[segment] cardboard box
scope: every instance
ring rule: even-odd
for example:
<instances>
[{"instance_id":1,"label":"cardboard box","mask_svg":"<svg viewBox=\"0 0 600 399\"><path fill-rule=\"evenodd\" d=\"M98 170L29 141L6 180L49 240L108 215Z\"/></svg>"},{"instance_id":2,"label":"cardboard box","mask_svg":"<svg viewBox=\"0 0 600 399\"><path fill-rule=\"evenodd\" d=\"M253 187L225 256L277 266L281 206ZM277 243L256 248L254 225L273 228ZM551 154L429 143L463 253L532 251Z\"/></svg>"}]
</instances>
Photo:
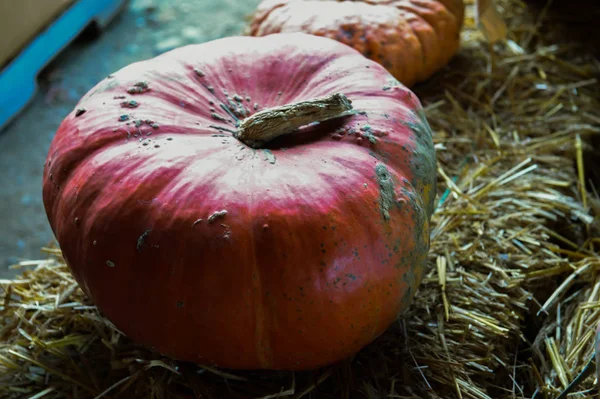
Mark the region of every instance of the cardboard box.
<instances>
[{"instance_id":1,"label":"cardboard box","mask_svg":"<svg viewBox=\"0 0 600 399\"><path fill-rule=\"evenodd\" d=\"M76 0L0 0L0 68L2 68L7 64L29 43Z\"/></svg>"}]
</instances>

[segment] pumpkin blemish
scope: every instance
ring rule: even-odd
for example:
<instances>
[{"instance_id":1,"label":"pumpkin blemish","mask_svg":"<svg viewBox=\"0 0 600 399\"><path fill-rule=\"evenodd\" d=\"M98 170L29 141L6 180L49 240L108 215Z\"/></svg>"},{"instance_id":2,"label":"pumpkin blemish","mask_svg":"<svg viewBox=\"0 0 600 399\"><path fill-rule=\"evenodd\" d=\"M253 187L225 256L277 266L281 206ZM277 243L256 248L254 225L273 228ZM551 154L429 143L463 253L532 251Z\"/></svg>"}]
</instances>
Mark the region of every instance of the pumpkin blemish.
<instances>
[{"instance_id":1,"label":"pumpkin blemish","mask_svg":"<svg viewBox=\"0 0 600 399\"><path fill-rule=\"evenodd\" d=\"M268 149L264 149L265 156L265 160L269 161L270 164L275 164L276 162L276 158L274 154Z\"/></svg>"},{"instance_id":2,"label":"pumpkin blemish","mask_svg":"<svg viewBox=\"0 0 600 399\"><path fill-rule=\"evenodd\" d=\"M239 119L237 117L225 104L221 103L220 106L221 108L235 120L238 121Z\"/></svg>"},{"instance_id":3,"label":"pumpkin blemish","mask_svg":"<svg viewBox=\"0 0 600 399\"><path fill-rule=\"evenodd\" d=\"M134 84L132 88L127 89L127 92L131 94L136 94L143 93L149 90L149 86L147 81L139 81Z\"/></svg>"},{"instance_id":4,"label":"pumpkin blemish","mask_svg":"<svg viewBox=\"0 0 600 399\"><path fill-rule=\"evenodd\" d=\"M129 100L131 101L124 101L120 103L121 107L126 108L135 108L139 106L139 104L138 102L134 100Z\"/></svg>"},{"instance_id":5,"label":"pumpkin blemish","mask_svg":"<svg viewBox=\"0 0 600 399\"><path fill-rule=\"evenodd\" d=\"M224 217L228 212L225 210L219 210L221 211L217 211L210 215L207 219L208 223L211 223L218 218Z\"/></svg>"},{"instance_id":6,"label":"pumpkin blemish","mask_svg":"<svg viewBox=\"0 0 600 399\"><path fill-rule=\"evenodd\" d=\"M213 119L225 122L227 122L227 119L215 113L211 113L211 116Z\"/></svg>"},{"instance_id":7,"label":"pumpkin blemish","mask_svg":"<svg viewBox=\"0 0 600 399\"><path fill-rule=\"evenodd\" d=\"M141 252L145 243L145 241L149 234L151 230L149 229L140 235L140 236L137 241L137 243L136 248L138 252Z\"/></svg>"},{"instance_id":8,"label":"pumpkin blemish","mask_svg":"<svg viewBox=\"0 0 600 399\"><path fill-rule=\"evenodd\" d=\"M381 214L386 221L390 219L390 215L389 211L395 203L394 199L395 195L394 190L394 183L392 178L390 174L384 164L378 163L375 168L376 176L377 181L379 185L380 197L379 202Z\"/></svg>"},{"instance_id":9,"label":"pumpkin blemish","mask_svg":"<svg viewBox=\"0 0 600 399\"><path fill-rule=\"evenodd\" d=\"M370 125L363 125L360 130L363 131L362 136L366 138L373 144L377 143L377 139L374 134L373 130Z\"/></svg>"}]
</instances>

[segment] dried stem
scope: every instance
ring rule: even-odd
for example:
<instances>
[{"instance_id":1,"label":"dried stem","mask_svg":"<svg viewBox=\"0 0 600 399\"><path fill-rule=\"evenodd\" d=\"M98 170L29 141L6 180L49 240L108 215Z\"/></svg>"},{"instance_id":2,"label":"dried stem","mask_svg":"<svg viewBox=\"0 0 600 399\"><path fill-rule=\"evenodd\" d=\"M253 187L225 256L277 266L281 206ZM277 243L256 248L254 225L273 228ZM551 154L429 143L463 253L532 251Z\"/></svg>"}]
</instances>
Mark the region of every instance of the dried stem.
<instances>
[{"instance_id":1,"label":"dried stem","mask_svg":"<svg viewBox=\"0 0 600 399\"><path fill-rule=\"evenodd\" d=\"M282 135L290 133L296 129L310 124L353 114L351 102L343 93L336 93L329 96L288 104L260 111L246 118L239 123L236 138L252 148L258 148L270 141Z\"/></svg>"}]
</instances>

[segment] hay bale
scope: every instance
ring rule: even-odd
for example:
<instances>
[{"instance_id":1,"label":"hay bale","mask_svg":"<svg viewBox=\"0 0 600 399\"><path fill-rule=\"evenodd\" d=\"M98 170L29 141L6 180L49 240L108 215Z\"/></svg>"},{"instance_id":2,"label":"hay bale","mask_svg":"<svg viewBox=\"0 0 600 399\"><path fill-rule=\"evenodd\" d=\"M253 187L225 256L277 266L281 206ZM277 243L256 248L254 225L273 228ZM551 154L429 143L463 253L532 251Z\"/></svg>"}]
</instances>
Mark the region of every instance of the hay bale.
<instances>
[{"instance_id":1,"label":"hay bale","mask_svg":"<svg viewBox=\"0 0 600 399\"><path fill-rule=\"evenodd\" d=\"M0 281L2 298L0 329L0 396L8 398L110 398L215 398L300 397L329 398L529 398L542 393L552 399L585 366L593 351L593 330L600 319L600 286L598 248L598 197L594 183L588 181L584 156L587 137L600 134L598 62L567 42L546 42L540 33L538 16L519 0L505 0L497 2L508 26L509 42L489 47L475 29L472 4L468 5L463 47L447 69L416 90L424 104L435 135L439 166L439 203L433 221L429 268L409 313L371 345L346 362L320 370L300 373L232 372L176 362L135 345L99 314L75 283L57 248L45 248L48 259L20 263L15 267L26 268L16 280ZM589 389L594 379L589 377L580 389Z\"/></svg>"}]
</instances>

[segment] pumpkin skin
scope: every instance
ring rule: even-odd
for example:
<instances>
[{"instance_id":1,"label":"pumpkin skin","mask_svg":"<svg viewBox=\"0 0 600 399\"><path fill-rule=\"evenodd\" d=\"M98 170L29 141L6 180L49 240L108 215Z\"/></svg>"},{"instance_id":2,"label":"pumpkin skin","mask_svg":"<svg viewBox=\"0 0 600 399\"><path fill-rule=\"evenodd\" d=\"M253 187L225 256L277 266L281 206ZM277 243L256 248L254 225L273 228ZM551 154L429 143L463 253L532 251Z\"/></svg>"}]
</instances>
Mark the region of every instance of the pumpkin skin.
<instances>
[{"instance_id":1,"label":"pumpkin skin","mask_svg":"<svg viewBox=\"0 0 600 399\"><path fill-rule=\"evenodd\" d=\"M91 89L61 124L50 147L44 170L43 199L48 218L65 259L82 289L113 324L134 340L173 358L235 369L301 370L324 366L351 356L380 335L409 305L420 282L429 244L429 222L435 194L435 157L431 132L417 97L395 80L384 68L334 40L298 33L261 37L231 37L172 50L153 59L126 66ZM239 142L230 132L236 129L234 116L280 105L335 93L345 93L357 112L351 116L326 121L274 140L266 149L253 149Z\"/></svg>"},{"instance_id":2,"label":"pumpkin skin","mask_svg":"<svg viewBox=\"0 0 600 399\"><path fill-rule=\"evenodd\" d=\"M369 58L385 66L391 74L408 87L428 79L447 64L459 48L461 31L464 18L464 5L462 0L323 0L263 0L258 6L250 21L246 34L253 36L262 36L275 33L302 32L331 38L353 47Z\"/></svg>"}]
</instances>

